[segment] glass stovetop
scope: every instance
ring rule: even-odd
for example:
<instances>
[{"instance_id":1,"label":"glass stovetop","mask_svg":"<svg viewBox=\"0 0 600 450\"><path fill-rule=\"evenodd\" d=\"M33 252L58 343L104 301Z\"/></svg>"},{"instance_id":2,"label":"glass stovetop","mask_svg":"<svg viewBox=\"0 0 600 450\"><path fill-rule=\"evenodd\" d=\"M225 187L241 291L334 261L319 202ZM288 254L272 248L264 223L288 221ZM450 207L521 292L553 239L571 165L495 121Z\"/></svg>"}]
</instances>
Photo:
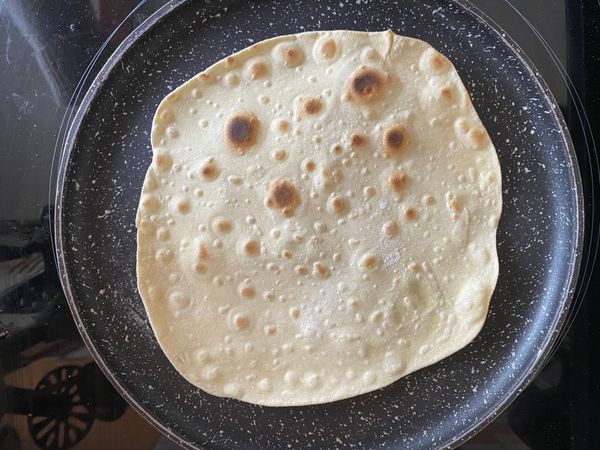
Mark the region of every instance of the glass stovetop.
<instances>
[{"instance_id":1,"label":"glass stovetop","mask_svg":"<svg viewBox=\"0 0 600 450\"><path fill-rule=\"evenodd\" d=\"M99 48L129 14L129 18L115 33L107 50L111 49L165 1L149 0L137 8L137 1L75 0L34 1L6 0L0 3L0 170L0 449L53 448L45 439L50 428L61 421L78 421L79 433L65 437L63 448L94 449L173 449L178 447L164 438L121 399L94 364L80 338L65 301L55 270L48 221L52 206L49 186L55 146L65 113L69 111L74 90ZM545 368L512 405L481 433L460 448L468 449L575 449L600 448L598 404L600 406L599 327L598 285L585 289L590 278L597 234L588 231L582 281L575 304L580 308L567 335ZM597 227L598 176L592 130L600 124L600 83L596 74L600 65L600 7L595 0L479 0L474 3L510 34L534 62L555 95L568 122L577 151L587 196L586 209L589 231ZM44 418L51 414L59 419L52 423ZM69 417L65 410L78 412L77 418Z\"/></svg>"}]
</instances>

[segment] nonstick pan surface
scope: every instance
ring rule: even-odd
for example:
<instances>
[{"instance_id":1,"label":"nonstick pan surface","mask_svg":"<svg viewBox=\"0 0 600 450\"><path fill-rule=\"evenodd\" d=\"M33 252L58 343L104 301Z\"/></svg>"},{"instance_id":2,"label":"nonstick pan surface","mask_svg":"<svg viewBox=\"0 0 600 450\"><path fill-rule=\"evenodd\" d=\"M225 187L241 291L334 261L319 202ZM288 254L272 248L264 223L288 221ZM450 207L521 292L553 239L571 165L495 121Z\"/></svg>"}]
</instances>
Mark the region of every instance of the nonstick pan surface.
<instances>
[{"instance_id":1,"label":"nonstick pan surface","mask_svg":"<svg viewBox=\"0 0 600 450\"><path fill-rule=\"evenodd\" d=\"M190 448L432 448L458 445L495 417L537 373L557 337L570 303L578 274L582 229L582 190L574 152L558 108L545 85L513 42L464 2L426 0L384 1L302 1L286 2L271 1L177 2L162 8L123 42L92 84L70 128L61 161L58 181L55 237L62 280L75 320L95 359L118 389L143 416L179 443ZM172 89L226 55L271 36L319 29L344 29L378 31L387 29L427 41L453 60L498 151L503 173L504 209L498 232L500 274L487 321L479 336L464 349L441 362L410 375L381 390L354 398L324 405L289 408L268 408L211 396L187 383L166 360L150 329L136 286L135 259L135 212L144 175L151 158L149 135L152 117L158 103Z\"/></svg>"}]
</instances>

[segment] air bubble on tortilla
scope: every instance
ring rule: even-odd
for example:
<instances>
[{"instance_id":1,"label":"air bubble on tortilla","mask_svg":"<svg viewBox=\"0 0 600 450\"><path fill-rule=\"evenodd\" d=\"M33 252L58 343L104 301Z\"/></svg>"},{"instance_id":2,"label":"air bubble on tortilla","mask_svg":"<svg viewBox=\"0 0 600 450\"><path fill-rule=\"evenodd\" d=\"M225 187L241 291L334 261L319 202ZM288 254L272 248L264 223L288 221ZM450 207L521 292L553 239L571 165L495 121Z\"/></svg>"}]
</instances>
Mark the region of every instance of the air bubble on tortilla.
<instances>
[{"instance_id":1,"label":"air bubble on tortilla","mask_svg":"<svg viewBox=\"0 0 600 450\"><path fill-rule=\"evenodd\" d=\"M232 228L232 224L230 220L223 216L218 216L212 219L211 228L214 233L222 234L223 233L229 233Z\"/></svg>"},{"instance_id":2,"label":"air bubble on tortilla","mask_svg":"<svg viewBox=\"0 0 600 450\"><path fill-rule=\"evenodd\" d=\"M433 48L429 48L424 51L419 61L419 68L426 73L431 74L438 74L444 72L450 68L450 64L448 60L442 55Z\"/></svg>"},{"instance_id":3,"label":"air bubble on tortilla","mask_svg":"<svg viewBox=\"0 0 600 450\"><path fill-rule=\"evenodd\" d=\"M288 68L294 68L298 66L303 63L305 58L304 51L300 46L294 43L290 42L285 42L275 46L272 52L273 59L279 64L284 66Z\"/></svg>"},{"instance_id":4,"label":"air bubble on tortilla","mask_svg":"<svg viewBox=\"0 0 600 450\"><path fill-rule=\"evenodd\" d=\"M242 249L243 253L247 256L257 256L260 252L260 245L258 241L254 239L245 239L242 243Z\"/></svg>"},{"instance_id":5,"label":"air bubble on tortilla","mask_svg":"<svg viewBox=\"0 0 600 450\"><path fill-rule=\"evenodd\" d=\"M331 273L328 267L321 261L317 261L313 263L313 267L312 272L313 276L317 278L327 278L329 277Z\"/></svg>"},{"instance_id":6,"label":"air bubble on tortilla","mask_svg":"<svg viewBox=\"0 0 600 450\"><path fill-rule=\"evenodd\" d=\"M276 161L281 161L285 159L286 155L286 151L283 149L277 149L273 151L272 156Z\"/></svg>"},{"instance_id":7,"label":"air bubble on tortilla","mask_svg":"<svg viewBox=\"0 0 600 450\"><path fill-rule=\"evenodd\" d=\"M182 214L187 214L191 211L191 206L190 202L187 198L179 197L175 197L172 201L173 208L177 213Z\"/></svg>"},{"instance_id":8,"label":"air bubble on tortilla","mask_svg":"<svg viewBox=\"0 0 600 450\"><path fill-rule=\"evenodd\" d=\"M267 77L270 71L270 68L268 63L262 59L257 58L249 61L245 70L246 76L253 80L261 79L262 78Z\"/></svg>"},{"instance_id":9,"label":"air bubble on tortilla","mask_svg":"<svg viewBox=\"0 0 600 450\"><path fill-rule=\"evenodd\" d=\"M151 195L143 195L140 204L143 209L150 212L156 212L160 207L160 201L155 197Z\"/></svg>"},{"instance_id":10,"label":"air bubble on tortilla","mask_svg":"<svg viewBox=\"0 0 600 450\"><path fill-rule=\"evenodd\" d=\"M328 199L327 206L327 211L333 214L338 215L342 215L347 213L350 207L348 202L346 198L340 195L334 194Z\"/></svg>"},{"instance_id":11,"label":"air bubble on tortilla","mask_svg":"<svg viewBox=\"0 0 600 450\"><path fill-rule=\"evenodd\" d=\"M217 179L220 173L220 170L214 157L210 157L203 161L198 170L198 173L201 178L206 181L213 181Z\"/></svg>"},{"instance_id":12,"label":"air bubble on tortilla","mask_svg":"<svg viewBox=\"0 0 600 450\"><path fill-rule=\"evenodd\" d=\"M170 123L174 121L175 120L175 116L173 112L169 109L165 109L158 115L158 119L162 122L166 123Z\"/></svg>"},{"instance_id":13,"label":"air bubble on tortilla","mask_svg":"<svg viewBox=\"0 0 600 450\"><path fill-rule=\"evenodd\" d=\"M168 171L173 166L173 160L171 156L165 152L160 153L155 153L153 160L153 164L155 168L162 172Z\"/></svg>"},{"instance_id":14,"label":"air bubble on tortilla","mask_svg":"<svg viewBox=\"0 0 600 450\"><path fill-rule=\"evenodd\" d=\"M214 81L214 76L211 72L207 71L203 71L193 78L200 83L206 85L212 84Z\"/></svg>"},{"instance_id":15,"label":"air bubble on tortilla","mask_svg":"<svg viewBox=\"0 0 600 450\"><path fill-rule=\"evenodd\" d=\"M339 43L335 39L331 37L326 35L318 39L315 44L313 48L313 56L320 62L329 64L336 60L340 53Z\"/></svg>"},{"instance_id":16,"label":"air bubble on tortilla","mask_svg":"<svg viewBox=\"0 0 600 450\"><path fill-rule=\"evenodd\" d=\"M240 79L238 75L234 73L229 73L224 77L224 81L227 86L230 87L234 87L240 84Z\"/></svg>"}]
</instances>

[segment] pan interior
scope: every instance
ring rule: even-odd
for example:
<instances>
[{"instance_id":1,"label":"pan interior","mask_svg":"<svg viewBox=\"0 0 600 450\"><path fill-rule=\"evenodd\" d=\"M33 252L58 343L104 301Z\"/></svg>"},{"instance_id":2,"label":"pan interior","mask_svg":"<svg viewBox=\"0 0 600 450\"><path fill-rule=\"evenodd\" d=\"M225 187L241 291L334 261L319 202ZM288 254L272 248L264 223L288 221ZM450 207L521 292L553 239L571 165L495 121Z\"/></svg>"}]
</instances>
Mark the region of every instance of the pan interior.
<instances>
[{"instance_id":1,"label":"pan interior","mask_svg":"<svg viewBox=\"0 0 600 450\"><path fill-rule=\"evenodd\" d=\"M342 3L333 1L295 3L263 2L187 3L167 15L132 45L88 96L86 116L77 125L59 199L59 250L70 289L71 305L97 358L124 392L151 419L192 447L215 448L272 448L292 446L334 447L354 444L369 448L406 446L427 448L451 443L495 412L516 390L544 352L568 302L576 265L580 188L570 148L554 104L521 59L495 31L458 4L416 0L401 2ZM504 208L498 235L500 276L484 329L472 344L439 364L414 373L384 389L349 400L302 408L269 408L213 397L189 385L166 360L150 329L135 284L135 216L139 189L151 156L149 137L152 115L159 101L173 88L226 55L268 37L314 29L344 29L393 31L428 41L454 62L494 143L503 169Z\"/></svg>"}]
</instances>

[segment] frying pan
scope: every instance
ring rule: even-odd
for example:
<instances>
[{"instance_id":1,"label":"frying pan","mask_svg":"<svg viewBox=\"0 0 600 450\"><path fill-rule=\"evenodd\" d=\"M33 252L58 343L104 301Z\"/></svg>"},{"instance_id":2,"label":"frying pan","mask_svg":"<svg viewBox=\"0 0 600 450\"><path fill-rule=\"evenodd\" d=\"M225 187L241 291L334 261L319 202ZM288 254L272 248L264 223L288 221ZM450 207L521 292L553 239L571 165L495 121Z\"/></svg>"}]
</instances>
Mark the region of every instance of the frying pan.
<instances>
[{"instance_id":1,"label":"frying pan","mask_svg":"<svg viewBox=\"0 0 600 450\"><path fill-rule=\"evenodd\" d=\"M69 130L60 164L56 201L56 250L64 289L81 334L101 368L138 412L171 438L187 448L426 448L455 446L469 438L502 411L535 376L556 339L570 304L579 268L582 230L582 190L575 155L558 107L547 88L517 46L503 32L487 22L473 6L463 1L411 0L401 1L256 1L173 2L160 9L122 43L91 85ZM449 57L455 64L498 151L503 173L504 209L498 232L500 275L485 327L468 347L437 364L410 375L381 390L347 400L322 405L290 408L269 408L213 397L187 383L170 365L155 340L136 289L134 220L141 185L151 157L149 135L152 116L160 100L172 89L222 57L267 37L317 29L386 30L426 40Z\"/></svg>"}]
</instances>

